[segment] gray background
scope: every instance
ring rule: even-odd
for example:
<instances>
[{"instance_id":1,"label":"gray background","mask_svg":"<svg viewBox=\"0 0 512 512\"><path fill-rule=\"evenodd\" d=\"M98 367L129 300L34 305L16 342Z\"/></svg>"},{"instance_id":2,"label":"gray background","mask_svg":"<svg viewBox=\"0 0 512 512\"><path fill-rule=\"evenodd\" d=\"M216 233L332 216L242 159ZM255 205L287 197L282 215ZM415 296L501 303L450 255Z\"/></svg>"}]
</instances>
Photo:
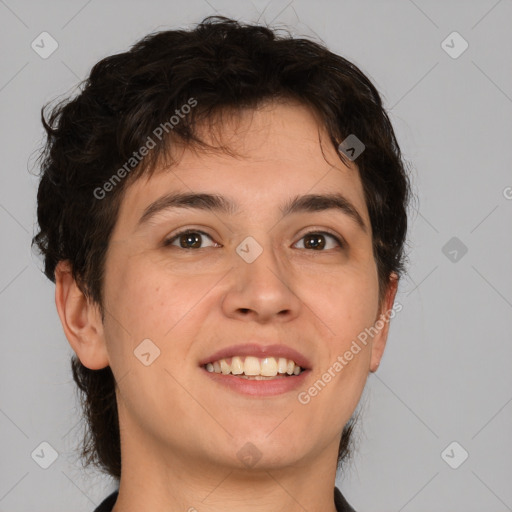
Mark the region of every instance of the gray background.
<instances>
[{"instance_id":1,"label":"gray background","mask_svg":"<svg viewBox=\"0 0 512 512\"><path fill-rule=\"evenodd\" d=\"M41 274L41 261L29 250L34 229L36 185L34 152L43 140L39 111L44 102L71 91L101 57L125 50L149 31L186 26L216 12L244 20L291 26L294 34L315 37L362 68L380 89L406 159L412 163L412 176L418 200L411 212L409 243L409 275L402 281L397 298L404 308L393 320L387 350L378 373L370 376L363 400L358 452L338 483L357 511L512 511L512 398L511 345L512 272L511 268L512 232L512 0L444 1L411 0L369 1L244 0L128 1L31 1L0 0L0 91L2 159L0 173L0 220L2 247L0 254L0 331L2 343L0 413L1 442L0 511L91 511L115 486L102 474L82 471L73 451L82 432L69 364L71 350L63 334L54 305L54 286ZM30 46L42 31L48 31L60 46L48 59L42 59ZM47 469L42 469L30 455L45 441L58 452L58 459ZM453 59L440 44L455 30L470 44L467 50ZM451 53L461 51L461 39L448 38ZM456 470L449 466L461 463L462 448L470 455ZM453 451L442 453L452 441L459 443Z\"/></svg>"}]
</instances>

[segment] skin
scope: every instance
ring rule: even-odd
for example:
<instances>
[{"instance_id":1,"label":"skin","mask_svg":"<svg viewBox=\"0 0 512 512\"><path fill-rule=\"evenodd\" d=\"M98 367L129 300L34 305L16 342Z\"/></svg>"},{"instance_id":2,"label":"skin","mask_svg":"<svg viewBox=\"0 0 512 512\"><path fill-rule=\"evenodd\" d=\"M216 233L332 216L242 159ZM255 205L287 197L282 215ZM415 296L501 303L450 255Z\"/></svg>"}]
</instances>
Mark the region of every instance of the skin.
<instances>
[{"instance_id":1,"label":"skin","mask_svg":"<svg viewBox=\"0 0 512 512\"><path fill-rule=\"evenodd\" d=\"M379 304L377 267L372 252L372 233L360 178L354 161L349 168L341 162L325 131L308 108L291 102L273 102L224 122L220 134L242 157L182 148L173 167L160 169L151 177L134 180L126 189L107 254L104 286L105 320L101 319L98 306L86 299L72 279L67 262L60 262L56 272L56 305L67 339L84 366L96 370L110 365L116 379L122 450L122 474L115 512L197 510L204 512L335 511L333 498L337 453L342 429L355 410L369 373L377 369L385 347L389 323L306 405L299 403L297 393L308 389L348 349L357 335L392 308L397 286L396 275L392 275L383 301ZM255 337L268 343L284 343L302 352L312 362L312 371L302 389L267 398L243 396L211 381L199 366L199 360L226 346L246 342ZM240 206L237 215L193 209L177 209L161 212L139 228L136 222L150 203L169 192L213 192L230 198ZM283 218L278 207L296 195L341 192L358 210L367 228L365 233L351 217L338 210L295 213ZM165 247L163 241L187 226L206 232L200 249L183 249L178 244ZM251 264L243 260L234 249L249 235L261 245L263 253ZM160 355L147 367L132 352L147 337L160 349ZM325 248L311 248L305 233L326 231L343 238L343 248L325 234ZM246 467L236 454L249 441L262 456L253 467Z\"/></svg>"}]
</instances>

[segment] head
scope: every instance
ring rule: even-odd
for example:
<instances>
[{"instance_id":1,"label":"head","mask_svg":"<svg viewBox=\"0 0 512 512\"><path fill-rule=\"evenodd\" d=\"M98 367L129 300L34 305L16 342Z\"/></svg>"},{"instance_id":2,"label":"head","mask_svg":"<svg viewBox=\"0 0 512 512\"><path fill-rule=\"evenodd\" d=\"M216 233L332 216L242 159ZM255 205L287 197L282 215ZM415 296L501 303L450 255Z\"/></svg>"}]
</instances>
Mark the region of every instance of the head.
<instances>
[{"instance_id":1,"label":"head","mask_svg":"<svg viewBox=\"0 0 512 512\"><path fill-rule=\"evenodd\" d=\"M278 35L268 28L241 24L224 18L208 18L191 31L165 31L147 36L127 52L105 58L94 66L78 95L41 112L48 138L42 160L37 212L40 229L33 241L43 253L47 277L58 284L57 305L66 335L76 353L71 362L74 380L78 385L88 429L82 448L82 457L118 479L121 473L120 417L191 458L210 453L211 445L227 447L219 456L230 461L229 443L239 448L248 440L269 456L269 464L286 464L292 449L304 464L315 450L320 450L336 439L338 464L348 455L353 414L369 372L377 368L386 343L388 322L360 350L323 390L293 403L293 422L266 438L289 403L275 397L254 402L255 417L238 417L227 433L220 425L247 405L247 398L216 405L217 394L197 378L203 358L219 349L248 340L275 340L302 351L319 378L350 348L353 341L392 307L398 281L403 269L409 187L398 143L378 93L368 78L353 64L315 42ZM354 134L365 147L353 161L338 146ZM157 358L147 367L134 355L143 340L152 340L144 348ZM160 210L164 197L173 194L186 207ZM250 261L241 257L240 245L246 239L259 256ZM199 404L212 404L219 414L213 419ZM305 195L299 207L283 213L296 199ZM209 435L198 435L207 421Z\"/></svg>"}]
</instances>

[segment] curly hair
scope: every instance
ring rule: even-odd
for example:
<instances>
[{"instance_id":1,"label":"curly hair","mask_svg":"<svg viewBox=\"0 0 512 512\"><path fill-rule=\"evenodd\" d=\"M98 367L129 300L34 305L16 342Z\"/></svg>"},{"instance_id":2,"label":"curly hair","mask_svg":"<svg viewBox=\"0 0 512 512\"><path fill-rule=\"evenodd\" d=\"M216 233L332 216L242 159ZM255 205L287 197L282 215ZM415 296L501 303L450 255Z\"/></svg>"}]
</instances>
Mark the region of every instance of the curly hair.
<instances>
[{"instance_id":1,"label":"curly hair","mask_svg":"<svg viewBox=\"0 0 512 512\"><path fill-rule=\"evenodd\" d=\"M32 238L44 258L44 274L55 283L55 267L62 259L70 262L73 276L84 295L96 303L104 317L102 290L106 252L125 190L129 184L143 175L150 176L159 160L175 140L190 147L213 148L199 137L197 127L220 113L254 109L265 101L280 98L297 100L314 111L326 129L335 148L352 133L365 144L365 150L356 159L371 223L373 251L378 273L380 299L386 291L392 272L400 276L404 268L404 248L407 226L407 206L410 190L408 176L393 129L376 88L360 69L344 58L331 52L322 44L257 25L245 24L220 16L206 18L191 30L168 30L149 34L125 52L107 57L95 64L76 96L42 108L41 117L46 133L46 141L40 155L40 180L37 197L37 217L40 231ZM115 389L116 383L110 367L98 370L87 369L74 354L71 360L73 378L81 392L81 403L87 428L81 446L81 459L117 479L121 476L120 434ZM350 453L349 444L353 423L352 419L343 429L338 454L338 468ZM191 98L197 103L175 125L169 120L191 104ZM138 151L152 139L152 149L141 159ZM341 161L346 162L346 156L339 152Z\"/></svg>"}]
</instances>

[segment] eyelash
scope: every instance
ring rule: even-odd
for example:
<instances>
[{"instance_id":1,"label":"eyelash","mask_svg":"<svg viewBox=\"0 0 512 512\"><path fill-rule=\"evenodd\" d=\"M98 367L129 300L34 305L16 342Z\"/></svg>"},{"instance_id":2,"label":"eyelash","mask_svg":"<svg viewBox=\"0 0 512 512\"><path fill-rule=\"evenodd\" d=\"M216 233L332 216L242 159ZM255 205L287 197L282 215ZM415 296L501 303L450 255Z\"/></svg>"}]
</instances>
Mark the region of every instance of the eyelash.
<instances>
[{"instance_id":1,"label":"eyelash","mask_svg":"<svg viewBox=\"0 0 512 512\"><path fill-rule=\"evenodd\" d=\"M207 236L209 238L213 241L212 237L203 231L196 229L192 229L188 228L175 234L171 238L165 239L163 245L166 247L171 246L173 242L183 235L191 233L196 233ZM311 231L304 234L300 239L301 240L309 235L325 235L330 237L336 241L340 248L344 248L345 245L340 238L336 236L331 233L324 231ZM195 249L191 248L185 248L177 246L179 249L186 250ZM326 252L324 250L317 252ZM306 247L305 250L309 250Z\"/></svg>"}]
</instances>

